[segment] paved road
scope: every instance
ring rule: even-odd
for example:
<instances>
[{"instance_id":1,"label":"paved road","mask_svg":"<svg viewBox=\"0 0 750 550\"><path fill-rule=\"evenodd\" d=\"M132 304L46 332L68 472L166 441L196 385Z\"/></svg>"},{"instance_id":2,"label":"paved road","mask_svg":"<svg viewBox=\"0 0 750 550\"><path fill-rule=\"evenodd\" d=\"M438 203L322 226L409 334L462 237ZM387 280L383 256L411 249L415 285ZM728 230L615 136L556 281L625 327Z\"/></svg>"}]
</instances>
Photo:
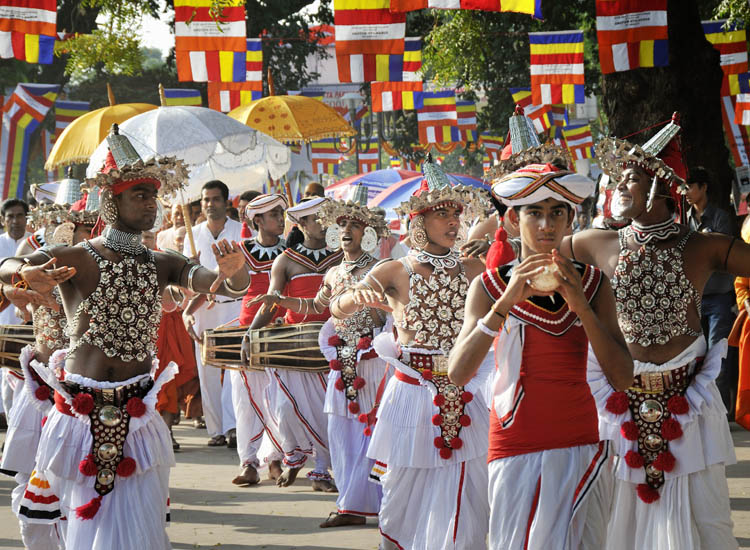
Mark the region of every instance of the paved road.
<instances>
[{"instance_id":1,"label":"paved road","mask_svg":"<svg viewBox=\"0 0 750 550\"><path fill-rule=\"evenodd\" d=\"M183 448L177 455L177 467L173 470L171 480L172 522L168 532L175 549L270 550L376 550L379 538L377 528L372 519L366 526L323 530L317 524L335 509L335 495L312 492L308 481L301 476L293 487L280 489L267 480L252 488L237 488L229 482L236 473L236 453L225 448L218 449L205 447L206 432L180 425L176 427L175 433ZM739 462L728 469L729 484L735 531L741 547L750 550L750 434L732 423L732 430ZM0 549L15 549L22 548L9 504L13 481L0 475Z\"/></svg>"}]
</instances>

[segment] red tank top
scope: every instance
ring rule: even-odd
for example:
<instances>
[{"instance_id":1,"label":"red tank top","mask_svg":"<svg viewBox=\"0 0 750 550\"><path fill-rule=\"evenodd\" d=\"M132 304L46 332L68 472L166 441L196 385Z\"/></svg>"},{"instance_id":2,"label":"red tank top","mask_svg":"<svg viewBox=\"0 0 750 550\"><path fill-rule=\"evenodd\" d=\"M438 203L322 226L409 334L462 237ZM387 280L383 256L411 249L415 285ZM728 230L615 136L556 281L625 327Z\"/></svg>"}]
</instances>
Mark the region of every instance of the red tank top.
<instances>
[{"instance_id":1,"label":"red tank top","mask_svg":"<svg viewBox=\"0 0 750 550\"><path fill-rule=\"evenodd\" d=\"M251 284L247 292L242 301L242 306L239 318L240 325L245 326L251 324L256 314L261 307L261 303L253 304L250 308L246 307L246 303L250 301L256 296L267 293L270 285L270 272L262 272L251 274ZM273 319L283 316L286 310L278 306L274 311Z\"/></svg>"},{"instance_id":2,"label":"red tank top","mask_svg":"<svg viewBox=\"0 0 750 550\"><path fill-rule=\"evenodd\" d=\"M310 273L293 276L289 281L284 292L284 296L298 298L312 298L316 296L324 280L324 274ZM287 309L284 320L288 324L293 324L305 322L320 321L325 321L331 316L328 307L321 314L315 314L311 306L309 315L302 313L296 313Z\"/></svg>"},{"instance_id":3,"label":"red tank top","mask_svg":"<svg viewBox=\"0 0 750 550\"><path fill-rule=\"evenodd\" d=\"M582 326L573 326L561 336L554 336L532 325L526 325L524 331L524 341L521 364L520 379L525 393L513 422L508 428L502 430L494 408L490 410L490 425L488 461L545 450L595 443L599 441L597 412L594 400L586 379L588 341Z\"/></svg>"}]
</instances>

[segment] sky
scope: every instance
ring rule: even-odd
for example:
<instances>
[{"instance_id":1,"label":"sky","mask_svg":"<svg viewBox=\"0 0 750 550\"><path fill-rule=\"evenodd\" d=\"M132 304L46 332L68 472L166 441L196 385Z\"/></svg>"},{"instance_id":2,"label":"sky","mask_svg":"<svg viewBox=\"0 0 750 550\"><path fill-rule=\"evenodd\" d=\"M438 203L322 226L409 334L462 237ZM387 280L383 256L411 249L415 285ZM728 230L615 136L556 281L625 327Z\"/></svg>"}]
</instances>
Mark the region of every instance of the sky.
<instances>
[{"instance_id":1,"label":"sky","mask_svg":"<svg viewBox=\"0 0 750 550\"><path fill-rule=\"evenodd\" d=\"M158 20L150 16L144 15L139 33L144 47L155 48L162 51L162 57L166 57L170 49L174 47L175 42L174 37L166 20L170 15L161 13L164 7L164 2L160 0L160 14L165 20Z\"/></svg>"}]
</instances>

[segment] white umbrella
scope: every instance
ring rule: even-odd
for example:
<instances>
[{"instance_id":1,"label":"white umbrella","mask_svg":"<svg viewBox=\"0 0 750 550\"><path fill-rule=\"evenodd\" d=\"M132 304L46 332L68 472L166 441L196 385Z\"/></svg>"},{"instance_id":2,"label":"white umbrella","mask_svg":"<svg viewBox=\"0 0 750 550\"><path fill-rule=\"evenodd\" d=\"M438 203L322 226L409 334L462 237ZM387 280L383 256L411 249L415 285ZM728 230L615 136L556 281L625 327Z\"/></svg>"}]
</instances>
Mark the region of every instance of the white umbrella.
<instances>
[{"instance_id":1,"label":"white umbrella","mask_svg":"<svg viewBox=\"0 0 750 550\"><path fill-rule=\"evenodd\" d=\"M184 106L159 107L131 118L119 125L121 135L127 136L143 160L156 156L174 156L183 160L191 170L185 193L186 197L197 198L204 183L213 179L218 179L226 183L233 195L252 189L260 190L267 178L278 179L288 171L291 163L291 153L287 147L274 139L237 121L218 111L202 107ZM103 165L108 149L105 139L91 156L86 175L92 178Z\"/></svg>"}]
</instances>

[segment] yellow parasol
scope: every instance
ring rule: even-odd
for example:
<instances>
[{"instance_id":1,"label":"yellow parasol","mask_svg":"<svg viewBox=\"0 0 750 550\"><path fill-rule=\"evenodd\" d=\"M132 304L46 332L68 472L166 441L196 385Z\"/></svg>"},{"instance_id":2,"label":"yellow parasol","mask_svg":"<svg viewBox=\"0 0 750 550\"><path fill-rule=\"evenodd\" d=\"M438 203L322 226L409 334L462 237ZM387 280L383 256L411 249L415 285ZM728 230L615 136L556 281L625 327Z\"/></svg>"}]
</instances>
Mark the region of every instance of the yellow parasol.
<instances>
[{"instance_id":1,"label":"yellow parasol","mask_svg":"<svg viewBox=\"0 0 750 550\"><path fill-rule=\"evenodd\" d=\"M113 95L108 83L110 106L101 108L87 113L75 119L68 125L57 139L45 164L45 170L52 170L57 167L77 163L87 162L97 147L107 135L113 123L119 124L134 116L157 108L157 106L144 103L137 103L115 104Z\"/></svg>"},{"instance_id":2,"label":"yellow parasol","mask_svg":"<svg viewBox=\"0 0 750 550\"><path fill-rule=\"evenodd\" d=\"M279 95L266 97L230 111L229 116L282 142L308 142L333 137L339 137L355 135L355 131L346 120L331 107L317 99L304 96Z\"/></svg>"}]
</instances>

